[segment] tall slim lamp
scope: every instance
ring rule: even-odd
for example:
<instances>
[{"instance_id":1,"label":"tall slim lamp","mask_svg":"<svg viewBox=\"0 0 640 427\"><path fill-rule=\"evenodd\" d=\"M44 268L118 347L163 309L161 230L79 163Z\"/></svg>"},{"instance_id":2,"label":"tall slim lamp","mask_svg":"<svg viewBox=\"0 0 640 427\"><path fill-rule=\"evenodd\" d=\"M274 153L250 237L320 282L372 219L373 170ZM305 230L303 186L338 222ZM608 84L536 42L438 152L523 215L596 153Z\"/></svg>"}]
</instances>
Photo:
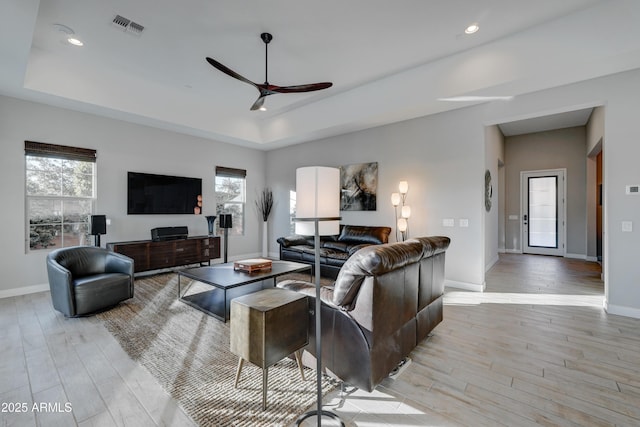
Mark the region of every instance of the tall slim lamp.
<instances>
[{"instance_id":1,"label":"tall slim lamp","mask_svg":"<svg viewBox=\"0 0 640 427\"><path fill-rule=\"evenodd\" d=\"M300 425L305 419L316 416L318 427L322 425L322 417L325 416L339 420L342 427L344 424L335 413L322 409L322 366L321 311L320 254L320 235L335 235L339 233L340 207L340 169L325 167L315 166L298 168L296 172L296 204L295 233L301 235L314 235L315 268L314 272L316 289L315 306L315 337L316 351L317 409L308 412L300 416L295 425Z\"/></svg>"}]
</instances>

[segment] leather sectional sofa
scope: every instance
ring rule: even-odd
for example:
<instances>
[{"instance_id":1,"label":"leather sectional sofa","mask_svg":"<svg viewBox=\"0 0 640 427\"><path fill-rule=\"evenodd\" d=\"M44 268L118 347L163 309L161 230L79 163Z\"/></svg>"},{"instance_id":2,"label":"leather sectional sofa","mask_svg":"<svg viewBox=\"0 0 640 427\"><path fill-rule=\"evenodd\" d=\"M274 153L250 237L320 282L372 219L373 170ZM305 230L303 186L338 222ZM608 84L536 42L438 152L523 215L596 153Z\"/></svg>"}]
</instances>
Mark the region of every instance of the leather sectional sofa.
<instances>
[{"instance_id":1,"label":"leather sectional sofa","mask_svg":"<svg viewBox=\"0 0 640 427\"><path fill-rule=\"evenodd\" d=\"M365 226L343 225L338 236L322 236L320 243L320 253L321 275L325 277L336 278L340 269L347 259L357 251L366 246L383 244L387 243L391 228L383 226ZM277 240L280 246L280 260L287 260L315 265L314 236L305 236L293 235L286 237L282 237Z\"/></svg>"},{"instance_id":2,"label":"leather sectional sofa","mask_svg":"<svg viewBox=\"0 0 640 427\"><path fill-rule=\"evenodd\" d=\"M346 382L364 390L371 391L443 320L443 307L445 252L450 243L449 237L421 237L398 243L368 246L359 250L344 263L333 286L323 286L321 291L322 309L322 366L331 374ZM286 280L279 283L278 287L297 291L309 295L310 308L315 307L315 284L297 280ZM310 322L309 344L304 350L315 356L315 313Z\"/></svg>"}]
</instances>

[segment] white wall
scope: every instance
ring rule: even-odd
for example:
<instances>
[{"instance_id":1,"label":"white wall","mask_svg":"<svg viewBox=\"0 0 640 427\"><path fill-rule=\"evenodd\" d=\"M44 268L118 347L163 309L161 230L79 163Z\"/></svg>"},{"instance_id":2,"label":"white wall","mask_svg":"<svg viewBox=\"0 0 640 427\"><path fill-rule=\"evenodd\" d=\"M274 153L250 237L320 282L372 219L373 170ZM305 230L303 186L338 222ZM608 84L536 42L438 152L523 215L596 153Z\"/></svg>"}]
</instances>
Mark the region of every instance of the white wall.
<instances>
[{"instance_id":1,"label":"white wall","mask_svg":"<svg viewBox=\"0 0 640 427\"><path fill-rule=\"evenodd\" d=\"M216 165L247 169L247 210L244 236L231 237L229 241L229 256L259 254L261 224L254 208L254 198L265 182L265 156L264 152L120 121L0 96L0 143L3 155L0 161L0 199L4 202L2 221L5 230L0 268L4 277L0 284L0 296L33 290L47 283L45 264L46 251L26 252L24 180L24 141L28 140L97 149L98 154L97 167L97 213L104 214L111 220L106 236L102 236L102 245L115 241L150 239L150 229L154 227L184 225L189 226L189 235L207 235L207 226L204 215L126 215L127 171L132 171L203 178L203 214L215 213L214 177Z\"/></svg>"}]
</instances>

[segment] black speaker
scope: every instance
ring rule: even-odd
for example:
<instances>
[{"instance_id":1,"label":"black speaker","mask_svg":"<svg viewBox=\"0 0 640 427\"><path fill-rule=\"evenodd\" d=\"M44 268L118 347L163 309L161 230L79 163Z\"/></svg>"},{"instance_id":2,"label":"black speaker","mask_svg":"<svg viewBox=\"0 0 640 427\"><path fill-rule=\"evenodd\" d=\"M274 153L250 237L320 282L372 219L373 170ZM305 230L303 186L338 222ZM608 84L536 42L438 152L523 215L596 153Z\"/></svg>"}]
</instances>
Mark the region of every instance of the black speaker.
<instances>
[{"instance_id":1,"label":"black speaker","mask_svg":"<svg viewBox=\"0 0 640 427\"><path fill-rule=\"evenodd\" d=\"M92 215L90 218L90 235L102 235L106 234L106 215Z\"/></svg>"},{"instance_id":2,"label":"black speaker","mask_svg":"<svg viewBox=\"0 0 640 427\"><path fill-rule=\"evenodd\" d=\"M221 214L219 217L219 227L225 229L232 228L232 215L230 214Z\"/></svg>"}]
</instances>

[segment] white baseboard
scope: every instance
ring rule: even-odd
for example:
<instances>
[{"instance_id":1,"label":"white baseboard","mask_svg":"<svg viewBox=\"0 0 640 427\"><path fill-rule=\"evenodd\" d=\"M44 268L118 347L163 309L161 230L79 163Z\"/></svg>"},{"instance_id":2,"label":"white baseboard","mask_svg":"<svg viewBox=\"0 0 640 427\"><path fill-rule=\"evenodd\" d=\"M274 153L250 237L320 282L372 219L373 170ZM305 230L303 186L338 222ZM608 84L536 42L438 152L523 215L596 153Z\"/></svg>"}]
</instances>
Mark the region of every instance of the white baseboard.
<instances>
[{"instance_id":1,"label":"white baseboard","mask_svg":"<svg viewBox=\"0 0 640 427\"><path fill-rule=\"evenodd\" d=\"M5 290L0 291L0 299L29 294L41 292L50 290L48 283L44 284L29 286L24 287Z\"/></svg>"},{"instance_id":2,"label":"white baseboard","mask_svg":"<svg viewBox=\"0 0 640 427\"><path fill-rule=\"evenodd\" d=\"M587 256L586 259L586 261L593 262L598 262L598 258L596 257L591 256Z\"/></svg>"},{"instance_id":3,"label":"white baseboard","mask_svg":"<svg viewBox=\"0 0 640 427\"><path fill-rule=\"evenodd\" d=\"M502 248L498 248L498 253L506 253L506 251L504 247L500 247Z\"/></svg>"},{"instance_id":4,"label":"white baseboard","mask_svg":"<svg viewBox=\"0 0 640 427\"><path fill-rule=\"evenodd\" d=\"M640 309L636 308L622 306L614 305L609 304L607 300L605 299L603 306L606 312L610 314L623 316L638 319L640 319Z\"/></svg>"},{"instance_id":5,"label":"white baseboard","mask_svg":"<svg viewBox=\"0 0 640 427\"><path fill-rule=\"evenodd\" d=\"M482 285L456 281L445 279L444 286L447 288L453 288L471 291L478 292L484 292L486 285L484 282Z\"/></svg>"},{"instance_id":6,"label":"white baseboard","mask_svg":"<svg viewBox=\"0 0 640 427\"><path fill-rule=\"evenodd\" d=\"M566 258L575 259L579 259L586 260L586 256L585 254L581 254L565 253L564 257Z\"/></svg>"},{"instance_id":7,"label":"white baseboard","mask_svg":"<svg viewBox=\"0 0 640 427\"><path fill-rule=\"evenodd\" d=\"M505 253L517 254L521 254L523 253L522 250L516 249L507 249L506 248Z\"/></svg>"},{"instance_id":8,"label":"white baseboard","mask_svg":"<svg viewBox=\"0 0 640 427\"><path fill-rule=\"evenodd\" d=\"M496 255L485 267L485 272L489 271L499 260L499 256L496 253Z\"/></svg>"}]
</instances>

